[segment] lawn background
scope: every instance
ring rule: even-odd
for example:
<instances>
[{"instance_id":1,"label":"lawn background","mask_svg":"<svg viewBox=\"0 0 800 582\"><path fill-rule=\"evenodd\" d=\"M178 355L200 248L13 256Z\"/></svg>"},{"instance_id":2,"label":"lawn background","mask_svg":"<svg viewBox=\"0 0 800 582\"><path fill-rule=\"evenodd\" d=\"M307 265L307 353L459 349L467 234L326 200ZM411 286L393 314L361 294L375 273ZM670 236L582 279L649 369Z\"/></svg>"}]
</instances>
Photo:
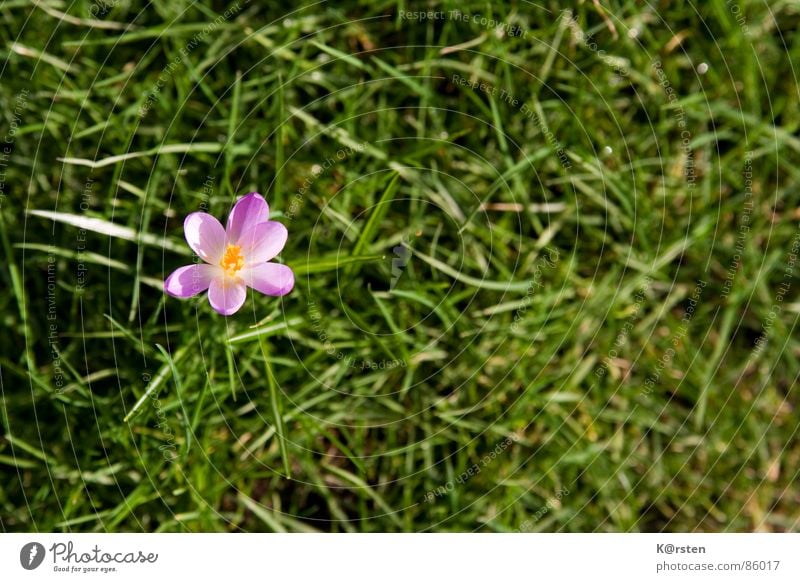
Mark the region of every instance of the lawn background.
<instances>
[{"instance_id":1,"label":"lawn background","mask_svg":"<svg viewBox=\"0 0 800 582\"><path fill-rule=\"evenodd\" d=\"M800 520L797 341L800 153L797 74L800 8L790 1L594 2L321 2L290 9L270 3L6 1L0 3L0 243L0 389L0 525L3 531L795 531ZM240 313L225 319L212 311L204 297L183 301L166 297L159 286L169 271L192 260L181 229L184 215L202 209L224 219L237 196L259 190L291 235L280 258L297 273L297 288L282 300L251 294Z\"/></svg>"}]
</instances>

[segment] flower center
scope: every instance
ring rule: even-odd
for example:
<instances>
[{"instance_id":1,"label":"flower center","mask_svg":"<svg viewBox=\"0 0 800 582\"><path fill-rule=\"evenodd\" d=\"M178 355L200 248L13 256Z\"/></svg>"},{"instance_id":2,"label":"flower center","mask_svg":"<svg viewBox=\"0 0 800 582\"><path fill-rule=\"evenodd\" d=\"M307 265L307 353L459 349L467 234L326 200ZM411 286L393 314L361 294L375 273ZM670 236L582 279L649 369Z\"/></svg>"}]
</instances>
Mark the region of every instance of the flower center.
<instances>
[{"instance_id":1,"label":"flower center","mask_svg":"<svg viewBox=\"0 0 800 582\"><path fill-rule=\"evenodd\" d=\"M220 265L225 271L228 276L235 276L244 265L244 257L241 251L241 246L228 244L224 253L222 260L220 261Z\"/></svg>"}]
</instances>

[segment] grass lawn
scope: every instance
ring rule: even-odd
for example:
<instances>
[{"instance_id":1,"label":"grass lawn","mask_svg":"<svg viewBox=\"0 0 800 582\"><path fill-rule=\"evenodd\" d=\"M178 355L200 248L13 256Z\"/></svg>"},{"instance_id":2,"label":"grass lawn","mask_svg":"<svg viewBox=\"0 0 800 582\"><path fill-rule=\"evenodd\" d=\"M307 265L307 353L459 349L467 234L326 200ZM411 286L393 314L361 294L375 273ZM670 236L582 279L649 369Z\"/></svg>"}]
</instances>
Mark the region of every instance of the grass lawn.
<instances>
[{"instance_id":1,"label":"grass lawn","mask_svg":"<svg viewBox=\"0 0 800 582\"><path fill-rule=\"evenodd\" d=\"M799 5L795 1L611 2L322 2L281 9L264 2L4 1L0 13L0 531L441 531L790 531L800 529L799 357L800 272ZM205 294L182 301L162 292L165 276L193 259L182 228L185 215L202 210L224 221L238 197L260 191L290 236L278 260L294 270L295 290L278 299L250 291L240 312L225 318L211 308Z\"/></svg>"}]
</instances>

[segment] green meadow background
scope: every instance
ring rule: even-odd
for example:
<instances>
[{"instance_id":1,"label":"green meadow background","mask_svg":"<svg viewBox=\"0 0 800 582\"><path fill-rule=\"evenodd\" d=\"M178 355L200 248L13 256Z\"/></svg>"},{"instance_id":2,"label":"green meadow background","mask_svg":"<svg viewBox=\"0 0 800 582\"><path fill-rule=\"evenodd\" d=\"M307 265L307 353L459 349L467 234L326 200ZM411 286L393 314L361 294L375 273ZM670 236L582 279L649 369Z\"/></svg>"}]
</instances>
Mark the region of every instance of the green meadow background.
<instances>
[{"instance_id":1,"label":"green meadow background","mask_svg":"<svg viewBox=\"0 0 800 582\"><path fill-rule=\"evenodd\" d=\"M0 5L0 523L5 532L32 531L409 531L792 531L800 521L798 413L800 249L800 153L797 69L800 64L800 5L793 1L709 0L705 2L316 2L289 7L259 2L4 0ZM296 273L296 289L282 299L250 294L241 312L225 319L203 297L182 301L164 296L161 282L172 270L193 260L181 230L184 216L199 209L224 219L238 195L260 191L291 234L280 259Z\"/></svg>"}]
</instances>

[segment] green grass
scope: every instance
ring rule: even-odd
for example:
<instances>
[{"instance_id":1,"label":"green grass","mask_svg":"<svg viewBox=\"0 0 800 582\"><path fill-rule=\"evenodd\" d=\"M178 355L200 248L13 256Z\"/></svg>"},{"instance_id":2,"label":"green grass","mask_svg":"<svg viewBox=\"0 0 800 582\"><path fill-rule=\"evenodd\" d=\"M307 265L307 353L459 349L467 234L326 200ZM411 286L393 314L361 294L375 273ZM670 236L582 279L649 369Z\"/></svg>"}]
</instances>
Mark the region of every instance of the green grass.
<instances>
[{"instance_id":1,"label":"green grass","mask_svg":"<svg viewBox=\"0 0 800 582\"><path fill-rule=\"evenodd\" d=\"M800 15L796 2L680 3L576 3L571 21L556 2L321 3L286 14L259 3L128 3L8 1L0 7L0 243L0 389L0 526L7 531L796 531L800 522L798 372L800 143L797 77ZM181 229L184 215L202 209L224 219L236 197L253 190L263 193L291 235L281 257L297 274L296 290L280 300L251 294L241 312L228 319L213 313L204 297L182 302L162 294L162 278L191 258ZM439 10L446 17L421 21L397 17L398 11ZM480 23L480 16L520 27L502 35Z\"/></svg>"}]
</instances>

